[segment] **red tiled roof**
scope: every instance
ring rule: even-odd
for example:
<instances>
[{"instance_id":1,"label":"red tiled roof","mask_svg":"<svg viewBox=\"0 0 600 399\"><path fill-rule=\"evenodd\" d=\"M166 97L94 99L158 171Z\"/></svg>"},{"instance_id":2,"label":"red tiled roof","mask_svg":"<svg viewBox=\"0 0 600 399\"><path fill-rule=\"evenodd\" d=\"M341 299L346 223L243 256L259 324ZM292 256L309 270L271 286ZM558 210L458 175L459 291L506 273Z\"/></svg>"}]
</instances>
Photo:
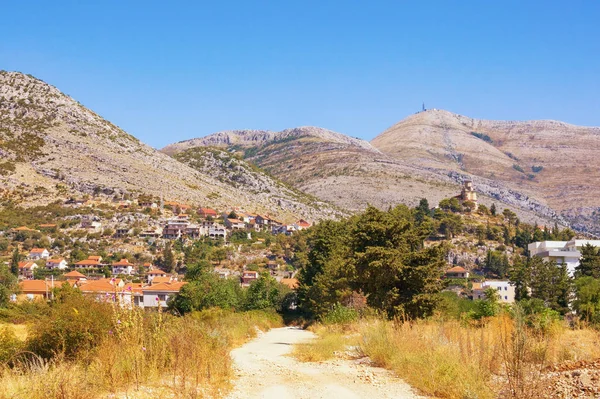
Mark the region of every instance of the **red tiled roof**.
<instances>
[{"instance_id":1,"label":"red tiled roof","mask_svg":"<svg viewBox=\"0 0 600 399\"><path fill-rule=\"evenodd\" d=\"M44 251L48 251L44 248L32 248L30 252L31 253L43 253Z\"/></svg>"},{"instance_id":2,"label":"red tiled roof","mask_svg":"<svg viewBox=\"0 0 600 399\"><path fill-rule=\"evenodd\" d=\"M83 274L77 271L72 271L67 273L63 275L68 278L70 277L75 278L85 278L87 277Z\"/></svg>"},{"instance_id":3,"label":"red tiled roof","mask_svg":"<svg viewBox=\"0 0 600 399\"><path fill-rule=\"evenodd\" d=\"M166 275L167 273L159 269L153 269L149 271L148 274L161 275Z\"/></svg>"},{"instance_id":4,"label":"red tiled roof","mask_svg":"<svg viewBox=\"0 0 600 399\"><path fill-rule=\"evenodd\" d=\"M121 259L121 260L112 264L112 266L133 266L132 262L131 264L127 259Z\"/></svg>"},{"instance_id":5,"label":"red tiled roof","mask_svg":"<svg viewBox=\"0 0 600 399\"><path fill-rule=\"evenodd\" d=\"M46 291L51 289L51 286L47 284L45 280L24 280L19 283L21 291L25 294L30 293L45 293Z\"/></svg>"},{"instance_id":6,"label":"red tiled roof","mask_svg":"<svg viewBox=\"0 0 600 399\"><path fill-rule=\"evenodd\" d=\"M76 265L83 266L95 266L99 265L99 261L98 260L86 259L87 260L83 260L76 263Z\"/></svg>"},{"instance_id":7,"label":"red tiled roof","mask_svg":"<svg viewBox=\"0 0 600 399\"><path fill-rule=\"evenodd\" d=\"M154 284L151 286L144 287L143 286L142 291L158 291L177 292L180 290L183 285L187 284L187 282L172 282L170 283L164 283Z\"/></svg>"}]
</instances>

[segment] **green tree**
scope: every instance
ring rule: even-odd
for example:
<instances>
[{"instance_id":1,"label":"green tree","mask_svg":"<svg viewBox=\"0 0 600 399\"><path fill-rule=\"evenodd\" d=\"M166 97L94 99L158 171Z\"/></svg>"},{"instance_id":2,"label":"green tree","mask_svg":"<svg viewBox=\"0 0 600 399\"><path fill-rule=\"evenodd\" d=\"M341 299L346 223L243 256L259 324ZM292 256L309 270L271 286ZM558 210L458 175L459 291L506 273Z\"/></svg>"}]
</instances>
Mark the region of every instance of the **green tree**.
<instances>
[{"instance_id":1,"label":"green tree","mask_svg":"<svg viewBox=\"0 0 600 399\"><path fill-rule=\"evenodd\" d=\"M176 262L175 257L171 248L171 244L172 243L168 242L165 247L164 251L163 252L163 267L165 271L171 273L174 269L176 265Z\"/></svg>"},{"instance_id":2,"label":"green tree","mask_svg":"<svg viewBox=\"0 0 600 399\"><path fill-rule=\"evenodd\" d=\"M200 271L194 273L194 279L182 287L178 294L171 298L168 303L168 308L180 314L184 314L192 311L201 310L213 307L218 307L224 309L240 309L243 303L244 296L238 279L221 278L215 273L203 269L203 266L199 266Z\"/></svg>"},{"instance_id":3,"label":"green tree","mask_svg":"<svg viewBox=\"0 0 600 399\"><path fill-rule=\"evenodd\" d=\"M391 317L402 315L410 317L424 317L431 314L439 301L438 293L442 287L441 276L445 267L446 248L442 246L425 248L423 242L432 232L430 224L418 224L413 210L402 205L384 212L371 206L362 214L340 222L323 222L315 226L307 242L309 248L306 267L300 273L299 299L302 306L317 316L324 316L337 302L342 303L353 292L361 292L367 297L367 305L385 312Z\"/></svg>"},{"instance_id":4,"label":"green tree","mask_svg":"<svg viewBox=\"0 0 600 399\"><path fill-rule=\"evenodd\" d=\"M573 304L573 306L582 319L590 323L600 323L600 279L596 279L590 276L584 276L575 280L575 286L576 298Z\"/></svg>"},{"instance_id":5,"label":"green tree","mask_svg":"<svg viewBox=\"0 0 600 399\"><path fill-rule=\"evenodd\" d=\"M12 273L16 276L20 275L19 274L19 263L21 259L21 255L20 255L18 247L15 247L11 260L10 265L10 269Z\"/></svg>"},{"instance_id":6,"label":"green tree","mask_svg":"<svg viewBox=\"0 0 600 399\"><path fill-rule=\"evenodd\" d=\"M291 290L286 286L279 283L268 273L262 273L256 281L252 282L246 294L244 307L246 310L265 309L274 309L278 311L282 311L285 297Z\"/></svg>"},{"instance_id":7,"label":"green tree","mask_svg":"<svg viewBox=\"0 0 600 399\"><path fill-rule=\"evenodd\" d=\"M490 213L492 216L496 216L497 212L496 204L494 203L493 203L490 208Z\"/></svg>"},{"instance_id":8,"label":"green tree","mask_svg":"<svg viewBox=\"0 0 600 399\"><path fill-rule=\"evenodd\" d=\"M526 263L520 255L516 255L513 259L513 264L508 273L510 282L515 288L515 300L518 301L524 300L529 298L529 292L528 288L530 275L528 267Z\"/></svg>"},{"instance_id":9,"label":"green tree","mask_svg":"<svg viewBox=\"0 0 600 399\"><path fill-rule=\"evenodd\" d=\"M589 244L585 244L581 249L581 257L578 265L575 270L575 277L583 277L587 276L592 277L597 279L600 278L600 249L596 247Z\"/></svg>"}]
</instances>

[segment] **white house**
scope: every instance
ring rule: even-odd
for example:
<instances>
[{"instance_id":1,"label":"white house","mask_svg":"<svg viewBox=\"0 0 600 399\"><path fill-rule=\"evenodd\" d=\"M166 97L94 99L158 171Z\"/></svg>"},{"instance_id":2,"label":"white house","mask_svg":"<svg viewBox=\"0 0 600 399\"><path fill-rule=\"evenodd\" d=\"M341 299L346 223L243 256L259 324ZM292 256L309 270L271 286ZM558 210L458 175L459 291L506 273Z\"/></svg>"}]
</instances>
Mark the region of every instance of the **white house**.
<instances>
[{"instance_id":1,"label":"white house","mask_svg":"<svg viewBox=\"0 0 600 399\"><path fill-rule=\"evenodd\" d=\"M152 268L154 269L150 269L147 274L147 280L149 284L153 281L154 278L159 277L163 277L167 275L167 273L157 268Z\"/></svg>"},{"instance_id":2,"label":"white house","mask_svg":"<svg viewBox=\"0 0 600 399\"><path fill-rule=\"evenodd\" d=\"M167 307L167 303L169 298L177 294L181 288L187 282L174 282L176 281L168 283L164 282L141 288L143 296L143 308L150 308Z\"/></svg>"},{"instance_id":3,"label":"white house","mask_svg":"<svg viewBox=\"0 0 600 399\"><path fill-rule=\"evenodd\" d=\"M135 266L126 259L121 259L121 260L112 264L112 273L113 275L122 274L130 275L132 274Z\"/></svg>"},{"instance_id":4,"label":"white house","mask_svg":"<svg viewBox=\"0 0 600 399\"><path fill-rule=\"evenodd\" d=\"M47 259L50 255L49 251L43 248L32 248L29 254L29 259L36 260L43 259Z\"/></svg>"},{"instance_id":5,"label":"white house","mask_svg":"<svg viewBox=\"0 0 600 399\"><path fill-rule=\"evenodd\" d=\"M52 259L48 259L46 263L46 268L50 270L62 270L66 269L68 265L66 261L62 258L54 258Z\"/></svg>"},{"instance_id":6,"label":"white house","mask_svg":"<svg viewBox=\"0 0 600 399\"><path fill-rule=\"evenodd\" d=\"M514 303L515 299L515 287L507 280L487 280L482 283L477 285L474 284L473 289L473 299L485 299L485 291L489 288L494 288L497 292L499 297L499 301L503 303Z\"/></svg>"},{"instance_id":7,"label":"white house","mask_svg":"<svg viewBox=\"0 0 600 399\"><path fill-rule=\"evenodd\" d=\"M531 256L537 256L546 261L554 261L558 264L566 264L569 275L573 276L573 275L581 257L580 249L587 244L600 247L600 240L573 240L569 241L548 241L529 243L528 248Z\"/></svg>"}]
</instances>

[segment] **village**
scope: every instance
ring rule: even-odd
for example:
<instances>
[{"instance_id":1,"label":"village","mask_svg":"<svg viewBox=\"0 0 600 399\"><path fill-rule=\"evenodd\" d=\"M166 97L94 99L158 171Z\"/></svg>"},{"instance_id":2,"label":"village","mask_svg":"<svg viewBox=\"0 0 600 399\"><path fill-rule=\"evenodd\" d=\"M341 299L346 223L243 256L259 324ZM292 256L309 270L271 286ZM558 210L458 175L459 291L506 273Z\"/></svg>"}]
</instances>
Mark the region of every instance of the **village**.
<instances>
[{"instance_id":1,"label":"village","mask_svg":"<svg viewBox=\"0 0 600 399\"><path fill-rule=\"evenodd\" d=\"M19 255L23 260L18 261L20 293L12 297L12 301L43 299L51 299L54 289L66 284L86 294L96 296L99 300L146 308L166 308L168 300L186 284L182 277L186 267L184 259L174 259L175 267L163 263L159 266L154 261L162 258L175 242L182 249L202 240L217 249L213 269L220 277L238 279L241 287L247 287L259 278L262 271L268 273L278 281L293 289L297 284L294 271L281 251L272 251L275 236L287 237L312 225L303 219L290 224L285 224L271 217L235 209L221 212L207 207L194 208L188 205L175 202L156 202L143 199L136 201L99 201L70 199L64 203L65 207L82 210L82 215L70 216L55 223L43 223L33 226L21 226L5 232L4 236L17 242L23 241ZM72 249L60 250L60 245L56 245L64 235L72 237L74 242L88 244L89 250L80 253ZM46 240L48 246L27 248L29 242L35 241L35 237ZM88 213L90 209L101 209L105 212ZM107 211L113 217L101 217ZM239 257L243 246L245 256ZM93 247L103 248L93 253ZM106 245L93 245L101 241Z\"/></svg>"},{"instance_id":2,"label":"village","mask_svg":"<svg viewBox=\"0 0 600 399\"><path fill-rule=\"evenodd\" d=\"M135 200L113 200L69 199L62 205L82 214L71 215L52 223L43 223L33 226L21 226L5 232L4 237L23 242L18 256L23 259L18 262L20 285L20 295L13 295L12 300L51 299L54 288L67 284L99 299L144 308L166 308L170 297L175 296L186 282L183 277L188 259L184 256L165 263L165 252L171 253L174 243L183 251L198 242L205 242L214 247L213 270L219 277L237 279L242 287L249 287L264 271L293 290L297 286L296 269L290 265L289 242L281 243L276 242L310 227L311 223L301 219L287 225L271 217L234 208L224 211L173 202L153 201L143 196ZM485 299L488 288L496 290L500 303L515 303L515 286L509 279L483 273L474 269L473 265L450 263L445 274L447 290L472 300ZM558 264L566 264L572 277L581 255L579 251L585 245L600 246L600 240L573 240L567 241L541 241L528 244L529 256L538 256L547 261L553 260ZM477 195L471 181L465 181L461 193L454 198L469 211L474 212L479 209ZM31 243L37 242L30 237L43 237L48 247L27 247ZM74 242L70 247L58 245L63 236L71 236ZM77 249L85 242L86 250Z\"/></svg>"}]
</instances>

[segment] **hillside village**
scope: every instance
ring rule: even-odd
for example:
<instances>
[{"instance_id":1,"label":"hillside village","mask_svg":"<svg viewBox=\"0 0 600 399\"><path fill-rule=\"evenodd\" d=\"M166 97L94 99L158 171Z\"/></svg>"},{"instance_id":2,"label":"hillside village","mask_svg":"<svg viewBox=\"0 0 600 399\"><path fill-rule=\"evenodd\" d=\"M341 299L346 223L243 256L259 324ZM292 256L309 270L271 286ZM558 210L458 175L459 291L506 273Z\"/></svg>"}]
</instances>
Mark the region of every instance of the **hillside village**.
<instances>
[{"instance_id":1,"label":"hillside village","mask_svg":"<svg viewBox=\"0 0 600 399\"><path fill-rule=\"evenodd\" d=\"M288 237L311 226L306 220L299 220L291 224L285 224L271 217L235 209L224 211L167 201L163 203L142 198L111 203L92 199L71 199L59 206L68 210L69 215L52 223L34 223L30 226L19 226L0 232L0 240L4 240L5 258L19 258L18 266L20 293L13 300L23 299L50 298L54 289L66 283L86 294L141 307L166 307L169 297L178 292L186 282L182 281L188 259L174 248L184 249L201 242L214 252L211 259L215 265L215 272L224 278L236 278L245 288L259 277L259 270L266 271L279 281L294 289L296 272L287 265L289 261L276 242L276 236ZM172 253L177 251L180 257L176 259ZM71 246L64 243L72 238Z\"/></svg>"},{"instance_id":2,"label":"hillside village","mask_svg":"<svg viewBox=\"0 0 600 399\"><path fill-rule=\"evenodd\" d=\"M145 308L167 307L169 298L176 294L186 282L184 276L188 263L198 260L198 250L210 261L216 274L223 278L237 279L242 287L249 287L264 271L292 289L297 286L296 269L293 264L293 235L309 228L311 223L302 219L287 225L267 215L256 214L239 209L218 210L142 196L136 199L106 201L104 197L67 200L64 204L55 204L54 214L64 213L63 217L49 218L45 215L36 222L35 213L29 218L30 224L13 227L6 225L0 233L5 262L7 266L17 258L21 292L11 300L50 298L54 289L66 283L82 292L103 299ZM579 249L586 244L600 246L600 240L573 240L575 234L567 228L560 233L555 225L553 233L535 226L526 242L519 242L520 229L531 230L531 226L520 224L515 214L508 210L499 214L478 203L478 197L471 181L467 180L458 196L443 200L434 208L427 207L427 213L439 219L438 233L425 242L426 246L449 242L445 280L446 289L468 299L484 299L486 290L491 287L498 291L500 302L511 303L515 301L515 285L507 277L513 255L519 252L566 264L572 277L580 255ZM559 236L566 240L529 242L535 239Z\"/></svg>"}]
</instances>

